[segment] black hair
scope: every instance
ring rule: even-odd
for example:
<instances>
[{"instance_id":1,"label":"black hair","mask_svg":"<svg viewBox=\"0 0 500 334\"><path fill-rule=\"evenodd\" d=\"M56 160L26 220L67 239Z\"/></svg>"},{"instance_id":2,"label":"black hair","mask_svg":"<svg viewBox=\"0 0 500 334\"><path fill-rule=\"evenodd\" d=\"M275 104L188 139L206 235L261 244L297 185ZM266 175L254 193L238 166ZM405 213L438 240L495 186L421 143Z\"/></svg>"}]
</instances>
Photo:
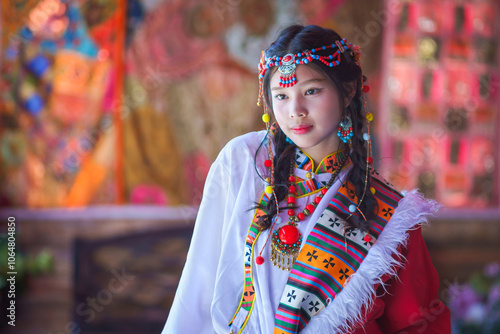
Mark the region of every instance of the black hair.
<instances>
[{"instance_id":1,"label":"black hair","mask_svg":"<svg viewBox=\"0 0 500 334\"><path fill-rule=\"evenodd\" d=\"M309 65L330 80L336 87L343 107L351 118L353 125L353 135L350 148L350 159L353 165L346 178L355 186L354 192L358 199L364 198L358 208L364 213L366 220L355 215L342 217L346 222L346 228L367 231L370 226L370 222L377 214L376 200L370 190L370 177L365 186L365 180L367 173L367 150L363 136L363 129L366 125L362 87L365 78L360 67L356 61L353 50L347 50L341 54L340 65L333 67L329 67L318 61L312 61ZM294 54L321 46L330 45L342 39L335 31L313 25L304 26L300 25L293 25L284 29L265 52L266 57L278 56L282 57L287 54ZM274 165L274 179L275 191L278 202L284 201L288 191L287 184L290 168L290 161L294 159L295 145L286 142L286 135L278 126L273 137L275 146ZM272 200L265 207L259 204L255 207L262 209L267 214L260 217L258 223L262 228L267 229L271 226L272 218L277 214L276 201ZM271 111L272 109L270 83L272 75L276 70L276 66L267 71L263 79L263 90L264 102ZM317 51L316 54L323 55L331 54L331 50ZM350 100L349 106L345 106L344 102ZM337 123L341 120L331 120Z\"/></svg>"}]
</instances>

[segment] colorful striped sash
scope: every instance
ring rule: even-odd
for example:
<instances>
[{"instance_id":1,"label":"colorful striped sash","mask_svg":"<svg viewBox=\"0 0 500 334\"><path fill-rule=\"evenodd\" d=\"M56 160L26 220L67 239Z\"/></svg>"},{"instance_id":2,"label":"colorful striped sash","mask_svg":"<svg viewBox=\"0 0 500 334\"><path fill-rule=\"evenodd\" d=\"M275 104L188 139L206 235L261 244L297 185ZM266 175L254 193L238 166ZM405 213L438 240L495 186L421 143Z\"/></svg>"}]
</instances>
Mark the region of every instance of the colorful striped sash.
<instances>
[{"instance_id":1,"label":"colorful striped sash","mask_svg":"<svg viewBox=\"0 0 500 334\"><path fill-rule=\"evenodd\" d=\"M378 203L378 214L369 232L373 239L369 242L362 240L365 234L356 230L348 232L344 238L343 221L338 217L346 217L350 214L348 207L358 201L353 194L353 188L350 183L341 187L337 193L332 199L309 235L293 267L282 295L278 309L275 316L275 328L274 333L280 334L297 333L309 323L310 319L323 309L341 292L349 277L355 273L391 217L402 196L377 179L372 178L372 186L376 191L375 196Z\"/></svg>"},{"instance_id":2,"label":"colorful striped sash","mask_svg":"<svg viewBox=\"0 0 500 334\"><path fill-rule=\"evenodd\" d=\"M402 196L386 184L373 177L371 184L376 191L375 196L378 203L378 215L370 229L371 241L366 243L363 239L364 235L358 231L350 231L344 236L343 230L344 222L340 217L346 217L352 214L348 211L349 205L357 203L352 184L343 185L332 199L309 235L291 271L275 316L275 333L296 333L304 328L313 316L320 312L339 293L352 274L356 272L371 247L377 239L397 206ZM257 224L258 218L266 213L257 208L248 231L245 244L244 276L244 286L238 307L229 324L231 334L242 333L250 317L255 301L255 291L253 279L254 246L262 230ZM315 179L299 179L297 183L297 197L310 195L324 186ZM330 172L345 152L337 152L324 159L316 170L316 174ZM312 163L309 157L297 149L296 167L306 171L312 171ZM271 197L264 192L260 200L260 204L267 204Z\"/></svg>"}]
</instances>

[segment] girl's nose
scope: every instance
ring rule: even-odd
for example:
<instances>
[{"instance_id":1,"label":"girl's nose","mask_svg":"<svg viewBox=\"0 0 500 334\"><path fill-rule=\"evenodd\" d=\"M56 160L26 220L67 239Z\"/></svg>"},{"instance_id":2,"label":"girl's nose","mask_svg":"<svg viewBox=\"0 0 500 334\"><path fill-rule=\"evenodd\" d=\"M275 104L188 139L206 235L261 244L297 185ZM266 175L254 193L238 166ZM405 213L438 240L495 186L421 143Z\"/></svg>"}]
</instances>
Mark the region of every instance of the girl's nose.
<instances>
[{"instance_id":1,"label":"girl's nose","mask_svg":"<svg viewBox=\"0 0 500 334\"><path fill-rule=\"evenodd\" d=\"M289 116L292 118L301 118L306 116L307 114L307 110L302 102L300 98L296 98L290 106L290 111Z\"/></svg>"}]
</instances>

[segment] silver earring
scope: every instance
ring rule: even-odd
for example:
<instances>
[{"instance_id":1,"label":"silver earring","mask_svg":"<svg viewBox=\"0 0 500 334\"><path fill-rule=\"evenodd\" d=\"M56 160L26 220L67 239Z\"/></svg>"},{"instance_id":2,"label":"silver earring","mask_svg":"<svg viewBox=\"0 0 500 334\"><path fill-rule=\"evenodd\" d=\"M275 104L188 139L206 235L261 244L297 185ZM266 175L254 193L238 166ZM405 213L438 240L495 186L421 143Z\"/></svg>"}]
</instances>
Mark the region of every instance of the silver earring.
<instances>
[{"instance_id":1,"label":"silver earring","mask_svg":"<svg viewBox=\"0 0 500 334\"><path fill-rule=\"evenodd\" d=\"M344 113L344 115L340 121L337 134L340 139L345 143L350 142L352 137L353 137L353 130L352 128L353 124L351 118L346 114L348 113Z\"/></svg>"}]
</instances>

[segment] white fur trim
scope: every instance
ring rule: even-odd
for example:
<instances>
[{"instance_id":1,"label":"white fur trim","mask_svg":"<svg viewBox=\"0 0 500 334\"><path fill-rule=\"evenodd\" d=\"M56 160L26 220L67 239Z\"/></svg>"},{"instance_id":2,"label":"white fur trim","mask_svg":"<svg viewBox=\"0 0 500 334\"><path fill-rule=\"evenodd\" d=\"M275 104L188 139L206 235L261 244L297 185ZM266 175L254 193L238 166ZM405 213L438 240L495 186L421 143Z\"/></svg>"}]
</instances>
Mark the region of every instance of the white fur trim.
<instances>
[{"instance_id":1,"label":"white fur trim","mask_svg":"<svg viewBox=\"0 0 500 334\"><path fill-rule=\"evenodd\" d=\"M409 231L416 228L420 225L428 222L428 216L437 212L442 205L434 201L426 199L415 189L407 193L403 192L404 197L400 202L393 215L355 274L351 276L350 281L328 306L311 320L301 333L305 334L310 333L345 333L355 329L356 325L362 322L365 315L362 309L370 310L375 297L375 285L379 284L384 285L381 279L386 275L396 275L398 270L402 266L403 258L398 249L400 245L406 246Z\"/></svg>"}]
</instances>

